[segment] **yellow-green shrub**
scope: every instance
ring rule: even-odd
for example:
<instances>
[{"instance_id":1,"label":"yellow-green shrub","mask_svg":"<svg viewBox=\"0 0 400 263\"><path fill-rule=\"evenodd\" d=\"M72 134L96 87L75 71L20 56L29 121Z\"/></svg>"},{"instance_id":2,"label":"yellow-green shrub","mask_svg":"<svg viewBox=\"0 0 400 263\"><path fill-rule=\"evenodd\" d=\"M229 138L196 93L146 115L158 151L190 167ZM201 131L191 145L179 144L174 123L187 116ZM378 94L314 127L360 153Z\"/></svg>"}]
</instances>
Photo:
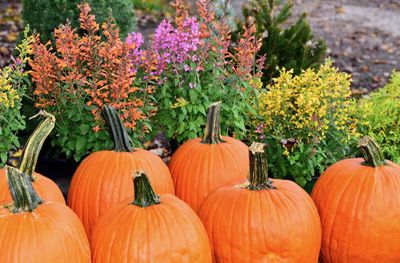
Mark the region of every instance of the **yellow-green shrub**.
<instances>
[{"instance_id":1,"label":"yellow-green shrub","mask_svg":"<svg viewBox=\"0 0 400 263\"><path fill-rule=\"evenodd\" d=\"M348 145L356 133L356 126L354 120L350 116L354 113L350 97L350 74L340 72L328 61L318 69L307 69L298 76L294 76L293 71L284 69L280 71L280 76L274 79L272 84L265 89L260 90L258 96L258 110L260 119L256 121L257 125L256 134L268 143L269 147L270 171L274 177L293 177L299 185L303 185L317 172L321 172L329 165L346 155L350 149Z\"/></svg>"},{"instance_id":2,"label":"yellow-green shrub","mask_svg":"<svg viewBox=\"0 0 400 263\"><path fill-rule=\"evenodd\" d=\"M385 158L389 159L400 164L400 72L394 72L389 83L376 92L372 93L367 97L359 101L357 115L359 119L359 132L374 137L379 144L384 154Z\"/></svg>"}]
</instances>

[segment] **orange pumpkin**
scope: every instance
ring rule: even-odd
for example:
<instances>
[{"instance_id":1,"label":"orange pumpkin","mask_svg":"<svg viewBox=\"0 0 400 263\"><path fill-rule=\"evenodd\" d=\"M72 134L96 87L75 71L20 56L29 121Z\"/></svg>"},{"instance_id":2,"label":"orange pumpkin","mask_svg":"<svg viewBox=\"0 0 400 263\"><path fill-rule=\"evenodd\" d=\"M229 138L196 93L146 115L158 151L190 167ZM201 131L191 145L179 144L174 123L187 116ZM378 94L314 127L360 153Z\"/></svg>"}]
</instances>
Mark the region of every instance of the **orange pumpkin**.
<instances>
[{"instance_id":1,"label":"orange pumpkin","mask_svg":"<svg viewBox=\"0 0 400 263\"><path fill-rule=\"evenodd\" d=\"M65 204L64 196L58 186L50 179L38 173L34 172L40 151L45 140L55 126L55 120L54 116L42 110L38 115L44 116L44 120L39 124L29 138L25 145L18 163L17 166L24 174L28 175L32 182L34 188L37 192L44 200L57 202ZM0 201L9 202L11 201L11 196L9 192L5 174L6 174L5 169L0 169Z\"/></svg>"},{"instance_id":2,"label":"orange pumpkin","mask_svg":"<svg viewBox=\"0 0 400 263\"><path fill-rule=\"evenodd\" d=\"M81 219L85 227L87 233L89 236L98 218L114 205L119 203L130 197L134 194L131 184L131 174L133 170L143 170L147 172L152 183L157 192L162 194L169 193L174 194L174 188L170 173L167 166L159 157L152 153L142 149L133 149L130 144L130 139L123 124L115 110L110 106L105 106L102 112L105 120L110 128L115 144L115 149L112 151L104 151L94 152L84 159L77 169L73 176L69 190L67 203Z\"/></svg>"},{"instance_id":3,"label":"orange pumpkin","mask_svg":"<svg viewBox=\"0 0 400 263\"><path fill-rule=\"evenodd\" d=\"M240 141L230 137L224 136L221 137L220 130L220 102L210 104L208 110L206 127L203 139L197 138L184 143L172 156L169 166L174 183L176 194L177 196L191 206L194 211L197 212L204 198L212 191L219 187L241 179L245 179L248 171L248 147Z\"/></svg>"},{"instance_id":4,"label":"orange pumpkin","mask_svg":"<svg viewBox=\"0 0 400 263\"><path fill-rule=\"evenodd\" d=\"M0 262L15 263L27 262L32 263L52 263L56 262L75 263L90 263L90 247L82 224L79 219L70 208L60 203L48 201L42 201L33 188L29 177L19 170L10 166L6 166L6 174L13 202L12 204L4 203L0 203Z\"/></svg>"},{"instance_id":5,"label":"orange pumpkin","mask_svg":"<svg viewBox=\"0 0 400 263\"><path fill-rule=\"evenodd\" d=\"M264 144L254 142L250 149L250 171L248 181L240 184L219 188L208 196L201 206L199 215L208 233L214 255L214 262L227 263L267 262L304 263L317 263L321 239L321 226L317 210L310 196L301 188L292 181L282 180L269 180L267 173L267 164L264 152Z\"/></svg>"},{"instance_id":6,"label":"orange pumpkin","mask_svg":"<svg viewBox=\"0 0 400 263\"><path fill-rule=\"evenodd\" d=\"M360 141L359 146L366 157L347 159L337 162L325 171L318 180L312 192L312 197L318 209L322 224L322 236L321 263L338 263L342 262L361 263L370 263L374 262L385 263L396 263L400 261L400 165L384 159L375 141L369 137L365 137Z\"/></svg>"},{"instance_id":7,"label":"orange pumpkin","mask_svg":"<svg viewBox=\"0 0 400 263\"><path fill-rule=\"evenodd\" d=\"M207 235L201 221L188 205L173 195L167 194L158 197L154 192L144 172L135 172L134 181L134 187L135 197L132 203L128 201L109 210L99 221L93 231L91 239L92 257L94 263L122 262L129 263L155 262L172 263L211 263L211 251Z\"/></svg>"}]
</instances>

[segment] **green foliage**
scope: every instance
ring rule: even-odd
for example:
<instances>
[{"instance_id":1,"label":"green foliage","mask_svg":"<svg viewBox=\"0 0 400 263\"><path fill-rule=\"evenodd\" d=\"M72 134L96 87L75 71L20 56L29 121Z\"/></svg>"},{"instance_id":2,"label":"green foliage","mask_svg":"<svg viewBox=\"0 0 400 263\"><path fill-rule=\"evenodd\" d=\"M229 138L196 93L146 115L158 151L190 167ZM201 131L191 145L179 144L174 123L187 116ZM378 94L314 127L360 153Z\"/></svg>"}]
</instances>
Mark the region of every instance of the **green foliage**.
<instances>
[{"instance_id":1,"label":"green foliage","mask_svg":"<svg viewBox=\"0 0 400 263\"><path fill-rule=\"evenodd\" d=\"M148 13L155 14L161 14L159 15L169 14L173 12L173 10L169 4L168 0L131 0L135 10L140 10L146 13L147 15Z\"/></svg>"},{"instance_id":2,"label":"green foliage","mask_svg":"<svg viewBox=\"0 0 400 263\"><path fill-rule=\"evenodd\" d=\"M179 142L181 142L201 136L203 136L203 130L205 126L207 109L210 104L217 101L222 101L221 110L221 128L222 134L233 134L239 138L243 138L246 132L245 124L248 119L249 112L254 112L249 102L250 98L251 87L237 76L233 75L227 78L224 74L225 69L214 67L210 62L202 73L193 71L185 74L172 76L156 91L155 96L158 103L158 110L155 120L161 127L169 138L174 138ZM193 84L193 89L188 86ZM242 87L243 90L234 87Z\"/></svg>"},{"instance_id":3,"label":"green foliage","mask_svg":"<svg viewBox=\"0 0 400 263\"><path fill-rule=\"evenodd\" d=\"M317 70L307 69L297 76L293 75L293 70L287 71L283 69L279 77L274 79L272 84L265 89L259 89L258 104L259 118L256 122L257 127L255 133L259 135L254 139L264 139L268 145L268 159L272 176L276 178L282 178L286 177L293 178L299 185L304 186L316 173L320 173L330 165L346 156L350 155L352 150L351 146L357 137L356 124L353 118L354 110L350 94L350 76L333 68L330 61Z\"/></svg>"},{"instance_id":4,"label":"green foliage","mask_svg":"<svg viewBox=\"0 0 400 263\"><path fill-rule=\"evenodd\" d=\"M326 50L326 45L324 41L314 39L311 29L307 21L306 14L302 14L295 23L290 23L289 19L292 15L293 2L284 0L251 0L243 8L243 14L246 20L255 21L257 32L257 37L262 38L262 46L258 54L261 56L266 55L266 61L265 61L262 80L265 85L268 85L273 78L278 76L280 68L293 69L294 74L300 74L303 69L314 68L318 66L323 60ZM232 35L234 36L243 31L243 23L240 19L237 23L238 31Z\"/></svg>"},{"instance_id":5,"label":"green foliage","mask_svg":"<svg viewBox=\"0 0 400 263\"><path fill-rule=\"evenodd\" d=\"M58 105L65 110L62 115L58 115L56 130L57 136L52 136L51 144L54 149L58 149L68 157L72 157L77 161L81 160L86 155L91 152L107 149L112 149L113 145L107 130L104 128L97 132L92 131L95 122L94 118L90 111L90 107L86 106L84 99L82 98L75 98L74 102L67 105Z\"/></svg>"},{"instance_id":6,"label":"green foliage","mask_svg":"<svg viewBox=\"0 0 400 263\"><path fill-rule=\"evenodd\" d=\"M360 120L359 130L362 134L371 136L378 142L385 157L397 163L400 163L400 72L394 72L389 83L376 92L372 93L366 98L360 100L357 108L358 110L358 117Z\"/></svg>"},{"instance_id":7,"label":"green foliage","mask_svg":"<svg viewBox=\"0 0 400 263\"><path fill-rule=\"evenodd\" d=\"M29 56L32 52L31 47L33 41L33 37L28 37L29 27L24 32L25 37L16 49L18 55L10 66L7 66L0 70L0 168L4 165L7 159L7 152L13 149L20 147L20 143L17 136L19 131L23 130L25 127L25 122L24 117L21 113L22 99L26 94L28 85L30 85L27 72L24 69L29 60Z\"/></svg>"},{"instance_id":8,"label":"green foliage","mask_svg":"<svg viewBox=\"0 0 400 263\"><path fill-rule=\"evenodd\" d=\"M41 34L41 40L45 42L53 38L53 30L65 22L69 19L73 27L79 27L79 12L77 5L83 1L81 0L23 0L23 11L22 16L25 24L29 24L32 29L34 29ZM92 7L94 13L99 23L105 22L111 13L121 31L121 34L124 36L134 28L135 22L133 7L130 0L86 0Z\"/></svg>"}]
</instances>

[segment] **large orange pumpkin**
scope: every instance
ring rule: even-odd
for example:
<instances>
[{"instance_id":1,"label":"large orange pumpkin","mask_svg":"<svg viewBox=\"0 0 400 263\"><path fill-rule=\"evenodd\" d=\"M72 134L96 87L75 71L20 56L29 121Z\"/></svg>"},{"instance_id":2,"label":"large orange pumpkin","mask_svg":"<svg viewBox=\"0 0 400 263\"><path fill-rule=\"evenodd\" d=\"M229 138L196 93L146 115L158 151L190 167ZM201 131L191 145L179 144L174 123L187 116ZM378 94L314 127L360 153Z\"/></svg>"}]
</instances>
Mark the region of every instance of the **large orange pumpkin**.
<instances>
[{"instance_id":1,"label":"large orange pumpkin","mask_svg":"<svg viewBox=\"0 0 400 263\"><path fill-rule=\"evenodd\" d=\"M190 207L174 195L166 194L160 197L155 194L145 174L141 171L135 174L134 181L135 197L133 203L128 201L113 208L103 215L94 229L91 238L92 258L94 263L122 262L129 263L160 262L167 263L211 263L211 251L206 231L199 218Z\"/></svg>"},{"instance_id":2,"label":"large orange pumpkin","mask_svg":"<svg viewBox=\"0 0 400 263\"><path fill-rule=\"evenodd\" d=\"M250 149L250 171L248 181L235 185L222 187L211 193L204 201L200 209L199 215L207 230L214 254L214 262L227 263L268 262L303 263L317 263L321 239L321 226L317 210L310 196L301 188L292 181L282 180L269 180L267 173L267 164L264 152L264 144L254 142Z\"/></svg>"},{"instance_id":3,"label":"large orange pumpkin","mask_svg":"<svg viewBox=\"0 0 400 263\"><path fill-rule=\"evenodd\" d=\"M377 144L369 137L365 137L358 143L364 154L365 158L356 158L341 160L330 167L321 175L312 192L312 197L318 209L321 218L323 235L322 236L321 263L339 263L343 262L360 263L400 263L400 165L384 159Z\"/></svg>"},{"instance_id":4,"label":"large orange pumpkin","mask_svg":"<svg viewBox=\"0 0 400 263\"><path fill-rule=\"evenodd\" d=\"M18 161L17 166L24 174L28 175L32 182L34 188L37 192L44 200L57 202L65 204L65 200L61 191L57 185L50 179L38 173L34 172L40 151L45 140L55 126L55 120L54 116L44 111L42 111L37 114L43 116L44 118L31 135L25 145L21 156ZM5 169L0 169L0 201L11 202L11 196L9 192L5 174L6 174Z\"/></svg>"},{"instance_id":5,"label":"large orange pumpkin","mask_svg":"<svg viewBox=\"0 0 400 263\"><path fill-rule=\"evenodd\" d=\"M169 166L174 183L176 194L177 196L191 206L194 211L197 212L204 198L212 191L219 187L240 179L245 179L248 171L248 147L240 141L230 137L224 136L221 137L220 130L220 102L210 104L208 111L206 128L203 139L199 138L193 139L183 144L172 156Z\"/></svg>"},{"instance_id":6,"label":"large orange pumpkin","mask_svg":"<svg viewBox=\"0 0 400 263\"><path fill-rule=\"evenodd\" d=\"M70 208L60 203L48 201L42 201L33 188L28 176L16 168L10 166L6 166L6 175L12 197L13 203L0 203L0 262L9 263L20 263L24 262L35 263L90 263L90 247L82 224L79 219Z\"/></svg>"},{"instance_id":7,"label":"large orange pumpkin","mask_svg":"<svg viewBox=\"0 0 400 263\"><path fill-rule=\"evenodd\" d=\"M174 188L170 173L167 166L159 157L152 153L142 149L133 149L130 144L130 139L123 124L115 110L109 106L105 106L103 110L103 116L111 131L115 144L115 149L112 151L104 151L94 152L84 159L77 169L73 176L69 190L67 203L81 219L85 227L87 234L90 235L92 229L100 216L106 212L112 206L131 197L134 193L131 184L131 174L133 170L145 170L156 191L161 194L169 193L174 194Z\"/></svg>"}]
</instances>

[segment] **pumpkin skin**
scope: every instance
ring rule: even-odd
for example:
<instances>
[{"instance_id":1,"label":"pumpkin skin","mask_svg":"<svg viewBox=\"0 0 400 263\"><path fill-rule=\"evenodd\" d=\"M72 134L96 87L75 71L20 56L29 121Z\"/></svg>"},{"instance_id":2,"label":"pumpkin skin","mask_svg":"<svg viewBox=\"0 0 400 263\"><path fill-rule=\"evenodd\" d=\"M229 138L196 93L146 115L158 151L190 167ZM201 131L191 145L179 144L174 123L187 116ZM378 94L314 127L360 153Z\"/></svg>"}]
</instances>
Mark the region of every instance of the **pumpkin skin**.
<instances>
[{"instance_id":1,"label":"pumpkin skin","mask_svg":"<svg viewBox=\"0 0 400 263\"><path fill-rule=\"evenodd\" d=\"M167 193L174 194L174 189L172 179L167 166L159 157L152 153L142 149L137 148L133 150L129 145L129 138L127 136L120 136L115 133L113 129L118 129L122 133L127 133L115 110L108 106L102 109L112 116L110 117L104 117L108 120L113 117L115 121L111 126L116 146L116 150L112 151L101 151L92 153L82 161L73 176L70 186L68 196L67 203L80 218L89 237L92 230L97 221L108 209L134 195L132 184L132 171L137 170L144 170L148 175L151 182L158 193L163 194Z\"/></svg>"},{"instance_id":2,"label":"pumpkin skin","mask_svg":"<svg viewBox=\"0 0 400 263\"><path fill-rule=\"evenodd\" d=\"M137 170L144 170L149 176L150 182L154 185L154 189L161 194L169 193L174 195L174 190L173 183L168 168L159 157L152 153L142 149L135 149L135 152L124 152L102 151L93 153L83 160L77 169L73 176L69 190L68 197L68 204L80 218L89 236L94 226L100 217L111 207L133 196L134 192L132 186L132 171Z\"/></svg>"},{"instance_id":3,"label":"pumpkin skin","mask_svg":"<svg viewBox=\"0 0 400 263\"><path fill-rule=\"evenodd\" d=\"M174 263L210 263L212 259L210 245L204 227L196 214L191 210L189 206L175 196L168 194L164 194L158 199L158 203L152 203L142 207L137 205L131 204L127 201L110 209L99 221L93 231L91 238L92 260L93 263L122 262L129 263L153 262Z\"/></svg>"},{"instance_id":4,"label":"pumpkin skin","mask_svg":"<svg viewBox=\"0 0 400 263\"><path fill-rule=\"evenodd\" d=\"M268 262L303 263L317 263L319 254L321 238L321 230L320 221L317 210L310 197L306 192L293 182L286 180L269 180L266 176L255 189L250 190L248 182L243 181L239 184L220 188L210 194L204 201L200 209L199 215L205 227L212 245L214 258L213 262L229 263Z\"/></svg>"},{"instance_id":5,"label":"pumpkin skin","mask_svg":"<svg viewBox=\"0 0 400 263\"><path fill-rule=\"evenodd\" d=\"M38 173L34 172L33 174L34 180L32 183L34 188L38 194L43 199L47 201L57 202L61 204L66 204L64 197L61 191L55 182L48 178ZM5 168L0 169L0 201L9 202L11 201L11 197L8 188L5 173Z\"/></svg>"},{"instance_id":6,"label":"pumpkin skin","mask_svg":"<svg viewBox=\"0 0 400 263\"><path fill-rule=\"evenodd\" d=\"M56 262L75 263L90 263L90 248L88 240L82 224L79 219L70 208L60 203L43 201L37 195L33 189L29 177L16 168L10 167L6 168L10 176L13 176L14 180L9 179L10 189L13 189L13 203L0 203L0 241L0 262L15 263L29 262L30 263L52 263Z\"/></svg>"},{"instance_id":7,"label":"pumpkin skin","mask_svg":"<svg viewBox=\"0 0 400 263\"><path fill-rule=\"evenodd\" d=\"M205 197L211 192L221 186L246 178L249 167L248 158L248 147L240 141L230 137L220 135L219 119L220 103L214 103L209 108L207 125L204 139L198 138L189 141L180 146L170 159L169 167L174 183L176 195L192 207L193 211L198 212L200 206Z\"/></svg>"},{"instance_id":8,"label":"pumpkin skin","mask_svg":"<svg viewBox=\"0 0 400 263\"><path fill-rule=\"evenodd\" d=\"M48 202L39 206L33 213L27 212L16 214L11 214L6 208L0 208L0 240L4 240L0 244L0 262L15 263L21 263L25 262L34 263L52 263L56 262L75 263L90 263L90 249L84 228L78 217L74 214L72 210L66 206L58 203Z\"/></svg>"},{"instance_id":9,"label":"pumpkin skin","mask_svg":"<svg viewBox=\"0 0 400 263\"><path fill-rule=\"evenodd\" d=\"M312 192L312 197L318 209L321 219L323 233L322 238L321 263L338 263L342 262L361 263L370 263L374 262L385 263L391 263L400 262L400 166L390 161L376 167L364 165L365 159L361 158L353 158L339 161L327 169L318 180Z\"/></svg>"}]
</instances>

